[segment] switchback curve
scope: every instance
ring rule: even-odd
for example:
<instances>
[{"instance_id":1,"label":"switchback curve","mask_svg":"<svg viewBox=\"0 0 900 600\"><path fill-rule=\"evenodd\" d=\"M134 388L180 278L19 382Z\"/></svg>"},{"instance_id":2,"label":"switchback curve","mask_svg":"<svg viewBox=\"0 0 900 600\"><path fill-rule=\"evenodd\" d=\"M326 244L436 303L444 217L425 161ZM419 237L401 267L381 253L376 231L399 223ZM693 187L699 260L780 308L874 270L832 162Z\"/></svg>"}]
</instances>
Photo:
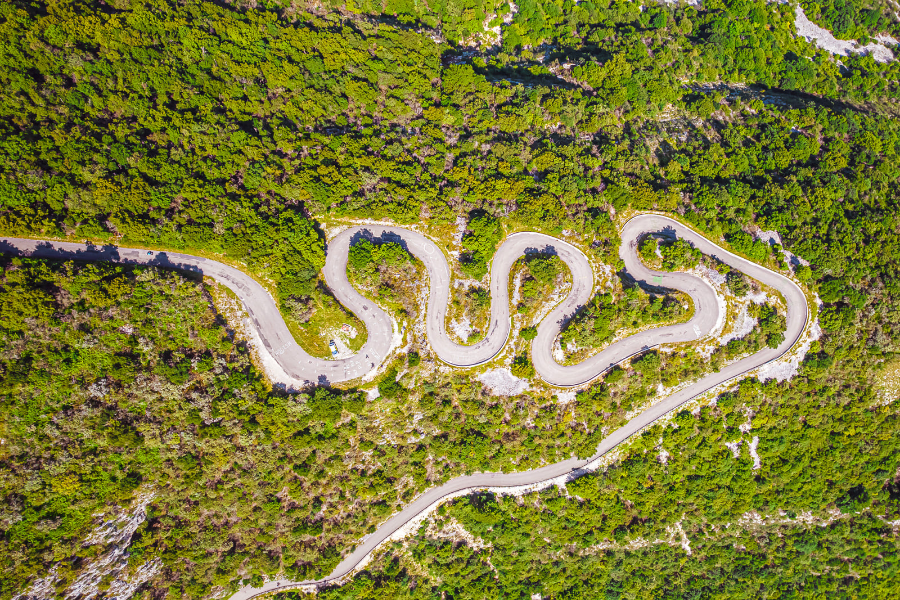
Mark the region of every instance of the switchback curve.
<instances>
[{"instance_id":1,"label":"switchback curve","mask_svg":"<svg viewBox=\"0 0 900 600\"><path fill-rule=\"evenodd\" d=\"M431 287L427 313L429 342L443 360L464 367L489 360L504 346L509 334L508 276L511 264L528 249L548 249L558 254L572 270L573 288L568 297L542 321L532 346L535 368L544 380L556 386L575 386L584 384L631 355L660 344L697 339L710 331L718 319L718 304L711 286L691 274L658 272L645 267L636 254L637 241L646 233L666 233L691 242L693 246L777 290L787 303L785 340L776 349L766 348L696 382L651 407L602 440L595 454L587 460L571 459L533 470L515 473L482 473L459 477L423 493L356 546L326 579L296 583L277 579L259 588L243 587L230 600L245 600L265 593L294 586L324 584L343 578L363 563L379 545L447 497L479 489L532 486L564 476L573 478L585 472L581 470L651 423L695 397L784 355L799 340L810 314L803 291L787 277L735 255L671 218L645 213L629 220L622 229L620 252L626 271L639 282L662 277L665 286L688 293L694 301L695 315L687 323L652 329L625 339L577 365L561 366L552 359L551 345L566 318L591 297L594 280L586 257L571 245L543 234L523 233L509 236L494 256L491 281L492 301L491 326L485 340L473 348L451 343L443 327L449 293L449 267L444 256L425 236L402 228L378 226L355 227L338 234L329 245L324 274L336 297L366 323L370 336L362 350L350 359L331 361L312 358L293 341L271 296L249 276L222 263L179 253L152 253L142 250L12 238L0 238L0 251L33 257L107 261L182 269L215 278L241 297L265 346L289 376L320 383L352 379L377 366L390 349L392 326L388 314L353 289L346 276L346 262L351 241L357 234L401 242L427 266Z\"/></svg>"},{"instance_id":2,"label":"switchback curve","mask_svg":"<svg viewBox=\"0 0 900 600\"><path fill-rule=\"evenodd\" d=\"M700 278L686 273L657 272L644 266L636 254L638 240L646 233L661 233L690 241L698 249L778 291L787 303L785 339L776 349L766 348L705 377L648 408L602 440L593 456L586 460L570 459L537 469L511 473L482 473L457 477L438 487L428 489L362 541L328 576L320 580L297 582L274 580L259 588L245 587L231 596L230 600L246 600L265 593L297 586L321 585L339 581L361 566L381 544L449 497L488 488L517 488L541 485L561 477L570 480L588 472L587 467L644 428L692 399L786 354L800 338L807 323L809 311L804 293L794 282L782 275L729 252L688 227L668 217L654 214L641 214L629 220L622 229L620 252L627 272L637 280L646 281L661 277L665 286L688 293L695 301L695 316L687 323L654 329L636 335L638 352L661 344L695 339L709 332L718 318L718 305L711 287ZM560 305L541 324L532 346L536 369L540 359L542 367L558 367L560 371L539 371L542 375L559 376L572 381L585 377L587 382L618 362L628 358L633 347L620 342L578 365L564 367L553 361L548 342L554 339L568 306ZM590 360L593 367L585 372L579 369Z\"/></svg>"}]
</instances>

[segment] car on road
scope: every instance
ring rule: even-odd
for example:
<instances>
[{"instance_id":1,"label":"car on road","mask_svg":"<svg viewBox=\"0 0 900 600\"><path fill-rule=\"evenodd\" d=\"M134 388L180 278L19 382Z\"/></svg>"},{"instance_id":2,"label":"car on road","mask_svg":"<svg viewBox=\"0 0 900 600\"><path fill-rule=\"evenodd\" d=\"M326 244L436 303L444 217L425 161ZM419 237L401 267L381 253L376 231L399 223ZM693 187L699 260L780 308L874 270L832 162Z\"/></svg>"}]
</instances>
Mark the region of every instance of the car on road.
<instances>
[{"instance_id":1,"label":"car on road","mask_svg":"<svg viewBox=\"0 0 900 600\"><path fill-rule=\"evenodd\" d=\"M337 346L334 340L332 339L333 340L329 340L329 345L331 352L332 356L335 357L337 356L338 352Z\"/></svg>"},{"instance_id":2,"label":"car on road","mask_svg":"<svg viewBox=\"0 0 900 600\"><path fill-rule=\"evenodd\" d=\"M148 250L147 255L152 255L154 254L153 251L149 251Z\"/></svg>"}]
</instances>

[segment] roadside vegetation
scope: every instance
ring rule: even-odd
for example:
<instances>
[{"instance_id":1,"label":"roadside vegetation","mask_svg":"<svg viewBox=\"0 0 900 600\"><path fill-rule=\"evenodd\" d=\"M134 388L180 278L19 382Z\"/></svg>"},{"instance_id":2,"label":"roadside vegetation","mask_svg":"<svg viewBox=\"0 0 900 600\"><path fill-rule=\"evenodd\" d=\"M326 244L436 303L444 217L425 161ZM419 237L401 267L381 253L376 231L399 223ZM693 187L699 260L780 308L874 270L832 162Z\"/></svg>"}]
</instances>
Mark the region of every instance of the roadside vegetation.
<instances>
[{"instance_id":1,"label":"roadside vegetation","mask_svg":"<svg viewBox=\"0 0 900 600\"><path fill-rule=\"evenodd\" d=\"M667 239L660 240L653 236L647 236L639 243L638 253L642 260L650 267L670 271L689 270L699 265L703 256L699 250L695 249L691 243L682 239Z\"/></svg>"},{"instance_id":2,"label":"roadside vegetation","mask_svg":"<svg viewBox=\"0 0 900 600\"><path fill-rule=\"evenodd\" d=\"M396 242L371 241L362 239L350 247L348 259L348 273L351 283L366 295L391 311L396 317L414 322L418 318L420 289L424 276L424 266L402 246Z\"/></svg>"},{"instance_id":3,"label":"roadside vegetation","mask_svg":"<svg viewBox=\"0 0 900 600\"><path fill-rule=\"evenodd\" d=\"M367 341L367 331L361 320L343 307L320 280L309 295L289 297L281 303L281 312L289 329L299 344L312 356L322 358L331 358L332 351L328 344L331 339L340 338L351 351L358 351Z\"/></svg>"},{"instance_id":4,"label":"roadside vegetation","mask_svg":"<svg viewBox=\"0 0 900 600\"><path fill-rule=\"evenodd\" d=\"M500 242L504 236L502 226L496 218L485 214L475 214L469 219L462 241L462 246L467 252L460 256L460 267L464 274L476 280L481 280L488 272L488 264L492 258Z\"/></svg>"},{"instance_id":5,"label":"roadside vegetation","mask_svg":"<svg viewBox=\"0 0 900 600\"><path fill-rule=\"evenodd\" d=\"M882 523L897 520L897 409L891 379L900 349L900 121L896 119L900 63L830 55L793 35L793 6L743 0L682 4L532 1L459 6L439 3L233 3L166 0L50 3L15 0L0 4L0 233L152 247L225 257L268 283L304 346L319 353L318 326L348 319L317 284L324 261L323 219L375 218L446 231L465 218L463 261L470 278L487 268L501 231L525 228L579 238L598 261L619 269L617 225L636 210L668 211L755 261L793 274L821 297L822 332L789 382L745 382L698 413L683 413L641 436L610 469L569 486L570 497L549 491L517 503L478 495L458 500L444 512L490 544L484 549L422 533L403 550L392 548L353 583L324 597L606 597L861 594L888 598L897 587L896 535ZM201 283L161 270L4 259L0 296L0 600L8 600L52 571L58 598L99 552L82 544L106 510L127 510L141 493L155 494L128 550L131 570L158 558L162 569L136 592L143 598L201 599L281 574L296 579L324 576L357 540L422 490L463 472L532 468L590 452L598 440L661 392L777 340L784 322L776 307L759 307L757 330L711 354L649 352L564 403L536 394L492 397L478 382L440 370L421 339L374 383L379 399L353 390L311 389L292 395L269 390L212 308ZM548 262L516 265L522 278L513 365L525 377L535 317L566 271ZM350 277L398 314L413 315L411 266L399 252L386 270L371 260L375 246ZM875 4L820 3L810 17L850 35L888 28L870 16ZM732 527L751 512L797 519L860 512L824 526ZM641 544L678 524L693 545ZM659 248L678 269L695 263L689 248ZM770 230L804 263L788 265L779 246L758 239ZM486 25L503 27L496 51L480 51ZM727 287L740 297L750 285L743 276L728 273ZM756 435L761 466L756 470L748 446ZM741 441L738 458L723 444Z\"/></svg>"},{"instance_id":6,"label":"roadside vegetation","mask_svg":"<svg viewBox=\"0 0 900 600\"><path fill-rule=\"evenodd\" d=\"M536 328L552 307L568 294L572 284L570 271L563 261L553 254L533 253L519 258L510 268L510 295L514 309L512 326L520 328L519 332L510 336L511 350L513 357L510 368L513 375L523 379L532 379L536 374L530 355L531 342L536 335Z\"/></svg>"},{"instance_id":7,"label":"roadside vegetation","mask_svg":"<svg viewBox=\"0 0 900 600\"><path fill-rule=\"evenodd\" d=\"M504 232L500 220L480 210L472 212L468 217L461 241L462 250L458 261L451 261L451 269L476 282L467 281L450 289L450 302L445 320L449 335L459 344L473 344L483 339L489 322L490 312L489 278L487 278L490 261L504 236Z\"/></svg>"},{"instance_id":8,"label":"roadside vegetation","mask_svg":"<svg viewBox=\"0 0 900 600\"><path fill-rule=\"evenodd\" d=\"M624 286L595 295L590 302L578 312L562 331L559 339L567 364L575 364L602 349L615 338L621 339L647 326L659 326L683 322L691 318L693 312L689 295L678 292L660 294L647 292L636 285Z\"/></svg>"},{"instance_id":9,"label":"roadside vegetation","mask_svg":"<svg viewBox=\"0 0 900 600\"><path fill-rule=\"evenodd\" d=\"M484 336L490 323L491 299L489 292L485 287L473 286L466 287L464 292L460 292L458 288L453 291L446 321L451 335L456 332L452 322L456 321L467 325L468 332L464 339L462 335L457 335L458 343L473 344L481 340ZM465 329L460 329L459 334L464 333Z\"/></svg>"},{"instance_id":10,"label":"roadside vegetation","mask_svg":"<svg viewBox=\"0 0 900 600\"><path fill-rule=\"evenodd\" d=\"M532 321L542 309L546 309L548 300L555 296L560 299L565 296L565 291L571 284L571 273L563 261L553 254L534 253L526 255L515 262L510 270L510 284L513 289L511 297L515 299L515 310L526 321Z\"/></svg>"}]
</instances>

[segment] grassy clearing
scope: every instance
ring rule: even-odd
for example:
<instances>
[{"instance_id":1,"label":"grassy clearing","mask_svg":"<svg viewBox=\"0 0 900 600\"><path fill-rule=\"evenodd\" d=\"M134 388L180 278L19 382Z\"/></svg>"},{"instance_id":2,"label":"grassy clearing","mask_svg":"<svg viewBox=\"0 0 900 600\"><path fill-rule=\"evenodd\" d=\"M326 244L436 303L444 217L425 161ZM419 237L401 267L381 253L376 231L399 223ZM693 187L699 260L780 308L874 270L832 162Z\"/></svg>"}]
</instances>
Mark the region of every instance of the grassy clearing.
<instances>
[{"instance_id":1,"label":"grassy clearing","mask_svg":"<svg viewBox=\"0 0 900 600\"><path fill-rule=\"evenodd\" d=\"M281 311L289 330L300 345L312 356L319 358L328 358L332 356L328 340L338 338L354 352L362 348L368 338L365 326L355 315L344 308L320 282L309 297L293 306L282 306ZM350 332L341 329L345 325L350 327Z\"/></svg>"}]
</instances>

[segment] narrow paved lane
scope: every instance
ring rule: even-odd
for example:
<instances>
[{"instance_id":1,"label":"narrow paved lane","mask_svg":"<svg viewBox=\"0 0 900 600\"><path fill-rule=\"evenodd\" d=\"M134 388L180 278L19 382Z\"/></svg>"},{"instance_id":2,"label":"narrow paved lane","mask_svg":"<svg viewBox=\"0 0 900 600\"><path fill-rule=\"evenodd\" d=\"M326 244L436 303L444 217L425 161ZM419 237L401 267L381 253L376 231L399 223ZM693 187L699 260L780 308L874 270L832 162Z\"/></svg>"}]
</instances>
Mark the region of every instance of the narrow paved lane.
<instances>
[{"instance_id":1,"label":"narrow paved lane","mask_svg":"<svg viewBox=\"0 0 900 600\"><path fill-rule=\"evenodd\" d=\"M480 489L538 485L559 477L574 478L584 473L582 469L664 415L721 384L736 378L785 354L800 339L808 318L808 307L802 290L786 277L728 252L692 230L669 218L657 215L640 215L627 222L621 233L622 243L619 251L627 272L638 281L654 281L652 277L663 277L663 285L690 294L695 304L695 315L688 323L654 329L623 340L580 364L569 367L560 366L552 358L549 343L555 338L563 319L590 297L590 285L586 297L580 297L584 292L574 287L569 297L541 323L533 347L535 365L542 378L557 384L576 385L579 381L587 381L636 352L665 343L693 340L709 332L718 320L718 305L712 288L698 277L683 273L658 272L643 266L636 254L637 241L644 233L660 233L688 240L697 248L780 292L787 303L787 325L784 342L776 349L767 348L709 375L651 407L602 440L595 454L587 460L570 459L535 470L511 473L483 473L458 477L438 487L427 490L360 543L327 577L317 581L295 582L280 580L269 582L260 588L244 587L229 600L246 600L260 594L297 585L323 584L340 579L362 564L379 546L411 521L427 512L448 496ZM508 256L503 256L505 242L495 257L492 272L492 295L498 267L506 267ZM569 264L575 278L578 265Z\"/></svg>"},{"instance_id":2,"label":"narrow paved lane","mask_svg":"<svg viewBox=\"0 0 900 600\"><path fill-rule=\"evenodd\" d=\"M450 297L451 273L446 257L430 239L418 233L401 228L385 226L359 226L343 231L329 242L324 273L327 282L333 293L348 309L361 316L377 310L373 303L360 295L350 283L347 276L347 259L350 245L361 239L392 241L401 244L426 266L430 287L427 308L426 333L430 347L443 362L460 367L470 367L490 361L503 349L509 337L511 322L508 289L510 271L514 262L523 255L538 252L555 254L571 269L574 286L557 311L564 309L573 312L590 299L593 286L593 275L589 261L582 252L570 244L548 235L529 232L510 235L498 250L492 262L490 291L491 295L490 325L484 339L473 345L460 345L452 341L446 331L445 323ZM367 320L371 339L373 329Z\"/></svg>"},{"instance_id":3,"label":"narrow paved lane","mask_svg":"<svg viewBox=\"0 0 900 600\"><path fill-rule=\"evenodd\" d=\"M801 289L787 277L728 252L691 229L670 218L661 215L645 214L633 218L626 223L621 232L622 243L618 253L625 266L625 272L637 281L681 291L690 295L694 304L694 314L688 322L643 331L620 341L576 365L561 366L552 358L552 343L558 334L566 316L571 314L569 304L559 307L542 322L533 345L533 359L536 370L546 382L559 386L573 386L582 385L626 358L664 343L686 342L702 338L714 328L719 318L719 307L714 290L710 285L698 277L685 273L655 271L646 267L637 256L637 243L643 234L656 233L689 241L704 254L709 255L775 289L785 298L788 310L785 340L777 349L766 349L726 368L720 374L723 381L754 368L784 354L801 335L808 317L806 299ZM695 390L692 395L701 393Z\"/></svg>"},{"instance_id":4,"label":"narrow paved lane","mask_svg":"<svg viewBox=\"0 0 900 600\"><path fill-rule=\"evenodd\" d=\"M370 309L357 312L368 328L369 337L362 349L355 356L341 360L324 360L311 356L297 344L287 327L272 296L255 280L245 273L220 262L190 255L165 251L154 252L132 248L16 238L0 238L0 252L38 258L91 261L100 261L175 269L210 277L229 288L240 298L265 349L293 381L283 382L289 386L307 383L324 384L353 379L366 373L380 364L390 348L392 333L391 318L380 308L368 303ZM347 248L343 254L346 262ZM280 382L276 375L273 381Z\"/></svg>"},{"instance_id":5,"label":"narrow paved lane","mask_svg":"<svg viewBox=\"0 0 900 600\"><path fill-rule=\"evenodd\" d=\"M688 240L705 253L777 290L786 300L788 315L784 341L777 349L766 348L700 380L641 413L602 441L593 457L587 460L572 459L534 470L515 473L483 473L455 478L442 486L429 489L366 538L325 579L315 582L271 581L261 588L244 587L231 600L244 600L268 591L300 584L325 583L347 575L399 529L449 495L489 487L514 487L532 485L562 476L576 477L589 462L607 453L642 428L691 399L785 354L799 340L808 319L808 307L802 290L788 278L728 252L687 227L667 217L649 214L633 218L622 228L620 254L628 274L637 280L647 282L662 276L663 286L688 293L694 301L695 315L687 323L658 328L632 335L577 365L561 366L552 359L552 343L566 319L592 297L593 275L587 258L569 243L538 233L520 233L509 236L493 258L491 281L491 325L485 339L473 346L461 346L450 341L443 324L449 300L450 271L445 255L425 236L402 228L378 226L354 227L339 234L328 245L324 275L337 298L364 321L370 337L361 351L351 358L335 361L312 358L294 342L271 296L248 275L218 262L182 254L109 247L100 248L71 243L43 242L14 238L0 239L1 252L45 258L97 260L175 268L210 276L232 289L243 301L263 343L289 376L318 384L354 379L377 367L390 350L392 325L389 315L354 289L347 279L346 265L350 244L362 236L400 242L426 265L430 282L427 319L427 340L440 359L463 368L490 360L504 347L510 332L508 285L510 267L525 252L540 251L556 253L571 269L574 285L568 297L540 323L532 348L535 369L544 380L556 386L581 386L630 356L660 344L694 340L710 332L719 318L714 290L700 278L684 273L664 273L645 268L636 255L637 240L645 233L660 233Z\"/></svg>"}]
</instances>

